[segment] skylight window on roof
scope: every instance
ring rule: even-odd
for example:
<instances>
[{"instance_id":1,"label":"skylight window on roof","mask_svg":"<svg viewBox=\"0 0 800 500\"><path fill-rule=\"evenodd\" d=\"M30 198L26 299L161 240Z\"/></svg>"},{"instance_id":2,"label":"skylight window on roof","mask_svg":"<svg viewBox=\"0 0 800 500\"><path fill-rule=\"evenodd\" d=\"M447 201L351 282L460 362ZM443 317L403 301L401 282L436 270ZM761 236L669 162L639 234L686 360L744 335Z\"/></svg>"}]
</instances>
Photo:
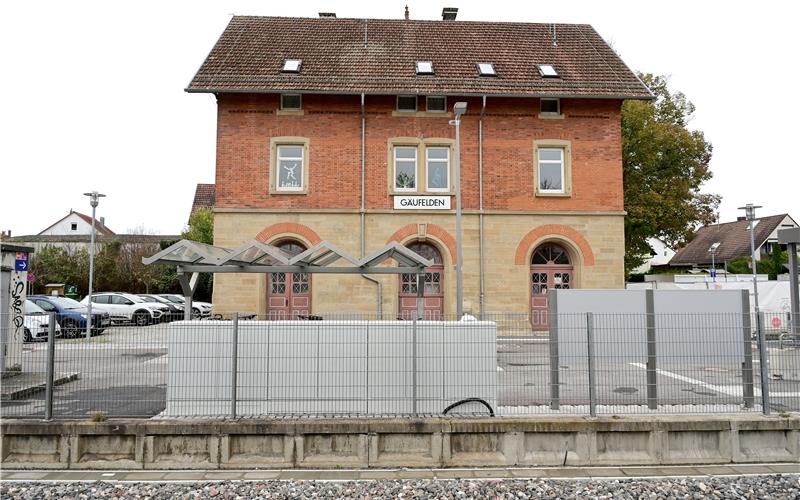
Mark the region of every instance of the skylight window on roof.
<instances>
[{"instance_id":1,"label":"skylight window on roof","mask_svg":"<svg viewBox=\"0 0 800 500\"><path fill-rule=\"evenodd\" d=\"M416 61L416 74L434 74L432 63L431 61Z\"/></svg>"},{"instance_id":2,"label":"skylight window on roof","mask_svg":"<svg viewBox=\"0 0 800 500\"><path fill-rule=\"evenodd\" d=\"M544 64L538 66L540 73L542 77L557 77L559 76L556 70L553 65Z\"/></svg>"},{"instance_id":3,"label":"skylight window on roof","mask_svg":"<svg viewBox=\"0 0 800 500\"><path fill-rule=\"evenodd\" d=\"M291 59L287 59L284 63L282 71L285 72L299 72L303 60Z\"/></svg>"},{"instance_id":4,"label":"skylight window on roof","mask_svg":"<svg viewBox=\"0 0 800 500\"><path fill-rule=\"evenodd\" d=\"M478 67L479 75L484 76L496 76L496 73L492 63L478 63Z\"/></svg>"}]
</instances>

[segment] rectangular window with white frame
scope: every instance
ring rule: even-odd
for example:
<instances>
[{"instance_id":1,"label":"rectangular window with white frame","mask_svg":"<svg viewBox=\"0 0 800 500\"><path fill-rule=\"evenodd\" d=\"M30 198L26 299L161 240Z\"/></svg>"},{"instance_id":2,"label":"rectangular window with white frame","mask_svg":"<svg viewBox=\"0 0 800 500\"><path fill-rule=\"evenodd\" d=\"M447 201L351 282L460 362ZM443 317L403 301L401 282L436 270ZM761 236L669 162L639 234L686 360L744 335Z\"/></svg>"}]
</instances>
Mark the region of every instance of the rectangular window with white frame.
<instances>
[{"instance_id":1,"label":"rectangular window with white frame","mask_svg":"<svg viewBox=\"0 0 800 500\"><path fill-rule=\"evenodd\" d=\"M277 174L276 191L301 191L305 188L303 184L304 178L304 170L305 166L304 157L304 147L301 145L279 145L277 148Z\"/></svg>"},{"instance_id":2,"label":"rectangular window with white frame","mask_svg":"<svg viewBox=\"0 0 800 500\"><path fill-rule=\"evenodd\" d=\"M398 192L415 192L417 189L417 147L397 146L393 148L394 164L394 190Z\"/></svg>"},{"instance_id":3,"label":"rectangular window with white frame","mask_svg":"<svg viewBox=\"0 0 800 500\"><path fill-rule=\"evenodd\" d=\"M565 181L564 177L565 173L564 162L564 148L538 148L538 191L541 193L565 193Z\"/></svg>"},{"instance_id":4,"label":"rectangular window with white frame","mask_svg":"<svg viewBox=\"0 0 800 500\"><path fill-rule=\"evenodd\" d=\"M450 192L450 147L426 147L426 190L430 192Z\"/></svg>"}]
</instances>

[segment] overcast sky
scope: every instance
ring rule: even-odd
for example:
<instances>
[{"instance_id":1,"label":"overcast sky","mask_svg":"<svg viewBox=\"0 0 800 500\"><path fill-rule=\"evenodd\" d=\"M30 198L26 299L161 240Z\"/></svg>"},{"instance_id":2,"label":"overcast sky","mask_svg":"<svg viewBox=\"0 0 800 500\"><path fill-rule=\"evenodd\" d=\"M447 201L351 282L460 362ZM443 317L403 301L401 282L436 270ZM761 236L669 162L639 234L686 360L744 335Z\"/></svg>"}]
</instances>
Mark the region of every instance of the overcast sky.
<instances>
[{"instance_id":1,"label":"overcast sky","mask_svg":"<svg viewBox=\"0 0 800 500\"><path fill-rule=\"evenodd\" d=\"M196 183L214 183L216 117L214 96L183 91L233 14L315 17L319 11L335 11L339 17L402 18L406 3L413 19L439 19L443 5L459 7L458 19L537 22L591 23L634 70L671 76L671 89L682 91L698 107L690 127L702 130L715 148L711 165L715 177L704 190L722 194L721 220L734 220L738 207L748 202L763 205L760 216L786 212L800 218L797 146L800 135L797 119L800 114L797 18L794 2L610 1L575 1L539 2L426 0L368 2L271 1L34 1L0 2L0 97L0 228L17 235L38 233L73 209L90 214L86 191L98 190L106 195L97 211L118 234L139 227L161 234L177 234L186 223Z\"/></svg>"}]
</instances>

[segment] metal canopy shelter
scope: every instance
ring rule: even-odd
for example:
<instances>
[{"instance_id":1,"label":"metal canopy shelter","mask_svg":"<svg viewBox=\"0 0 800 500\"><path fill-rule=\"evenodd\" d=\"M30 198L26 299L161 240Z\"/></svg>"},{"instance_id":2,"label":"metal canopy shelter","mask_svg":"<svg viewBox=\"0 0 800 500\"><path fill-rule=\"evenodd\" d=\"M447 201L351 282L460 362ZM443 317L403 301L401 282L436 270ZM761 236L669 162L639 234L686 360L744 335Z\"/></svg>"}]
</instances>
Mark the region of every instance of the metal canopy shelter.
<instances>
[{"instance_id":1,"label":"metal canopy shelter","mask_svg":"<svg viewBox=\"0 0 800 500\"><path fill-rule=\"evenodd\" d=\"M233 250L188 240L182 240L155 254L141 260L145 265L158 264L176 266L179 280L186 303L184 314L186 320L191 319L192 298L197 286L199 273L312 273L361 274L417 274L417 316L422 318L425 268L434 265L432 261L395 242L388 244L363 258L357 259L324 240L294 257L277 247L255 240ZM381 265L388 260L393 260L398 264L394 266Z\"/></svg>"}]
</instances>

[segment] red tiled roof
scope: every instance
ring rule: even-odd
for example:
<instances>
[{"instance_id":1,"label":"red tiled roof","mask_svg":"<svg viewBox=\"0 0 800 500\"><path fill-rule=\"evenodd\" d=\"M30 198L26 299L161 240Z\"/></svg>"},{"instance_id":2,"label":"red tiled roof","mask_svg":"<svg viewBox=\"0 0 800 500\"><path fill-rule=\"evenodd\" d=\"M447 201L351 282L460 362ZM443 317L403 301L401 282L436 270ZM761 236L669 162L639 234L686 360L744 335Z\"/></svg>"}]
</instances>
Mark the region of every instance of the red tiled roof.
<instances>
[{"instance_id":1,"label":"red tiled roof","mask_svg":"<svg viewBox=\"0 0 800 500\"><path fill-rule=\"evenodd\" d=\"M653 95L590 25L449 21L321 18L294 18L234 16L186 90L192 92L272 92L291 91L325 93L495 95L620 98L627 99L650 99ZM285 59L299 59L303 61L299 73L281 73ZM435 75L415 74L415 61L432 61ZM560 78L544 78L539 74L538 64L554 65ZM476 63L492 63L497 73L494 77L478 75Z\"/></svg>"},{"instance_id":2,"label":"red tiled roof","mask_svg":"<svg viewBox=\"0 0 800 500\"><path fill-rule=\"evenodd\" d=\"M196 190L190 214L190 218L198 208L213 208L215 201L215 184L205 184L197 183Z\"/></svg>"},{"instance_id":3,"label":"red tiled roof","mask_svg":"<svg viewBox=\"0 0 800 500\"><path fill-rule=\"evenodd\" d=\"M700 265L711 264L711 254L708 250L715 241L720 243L715 254L715 260L719 263L741 257L749 256L751 251L750 244L749 221L744 220L712 225L700 228L693 239L684 247L680 249L670 261L669 265ZM787 216L787 214L781 214L767 217L758 218L759 223L754 227L754 237L756 249L760 247Z\"/></svg>"}]
</instances>

